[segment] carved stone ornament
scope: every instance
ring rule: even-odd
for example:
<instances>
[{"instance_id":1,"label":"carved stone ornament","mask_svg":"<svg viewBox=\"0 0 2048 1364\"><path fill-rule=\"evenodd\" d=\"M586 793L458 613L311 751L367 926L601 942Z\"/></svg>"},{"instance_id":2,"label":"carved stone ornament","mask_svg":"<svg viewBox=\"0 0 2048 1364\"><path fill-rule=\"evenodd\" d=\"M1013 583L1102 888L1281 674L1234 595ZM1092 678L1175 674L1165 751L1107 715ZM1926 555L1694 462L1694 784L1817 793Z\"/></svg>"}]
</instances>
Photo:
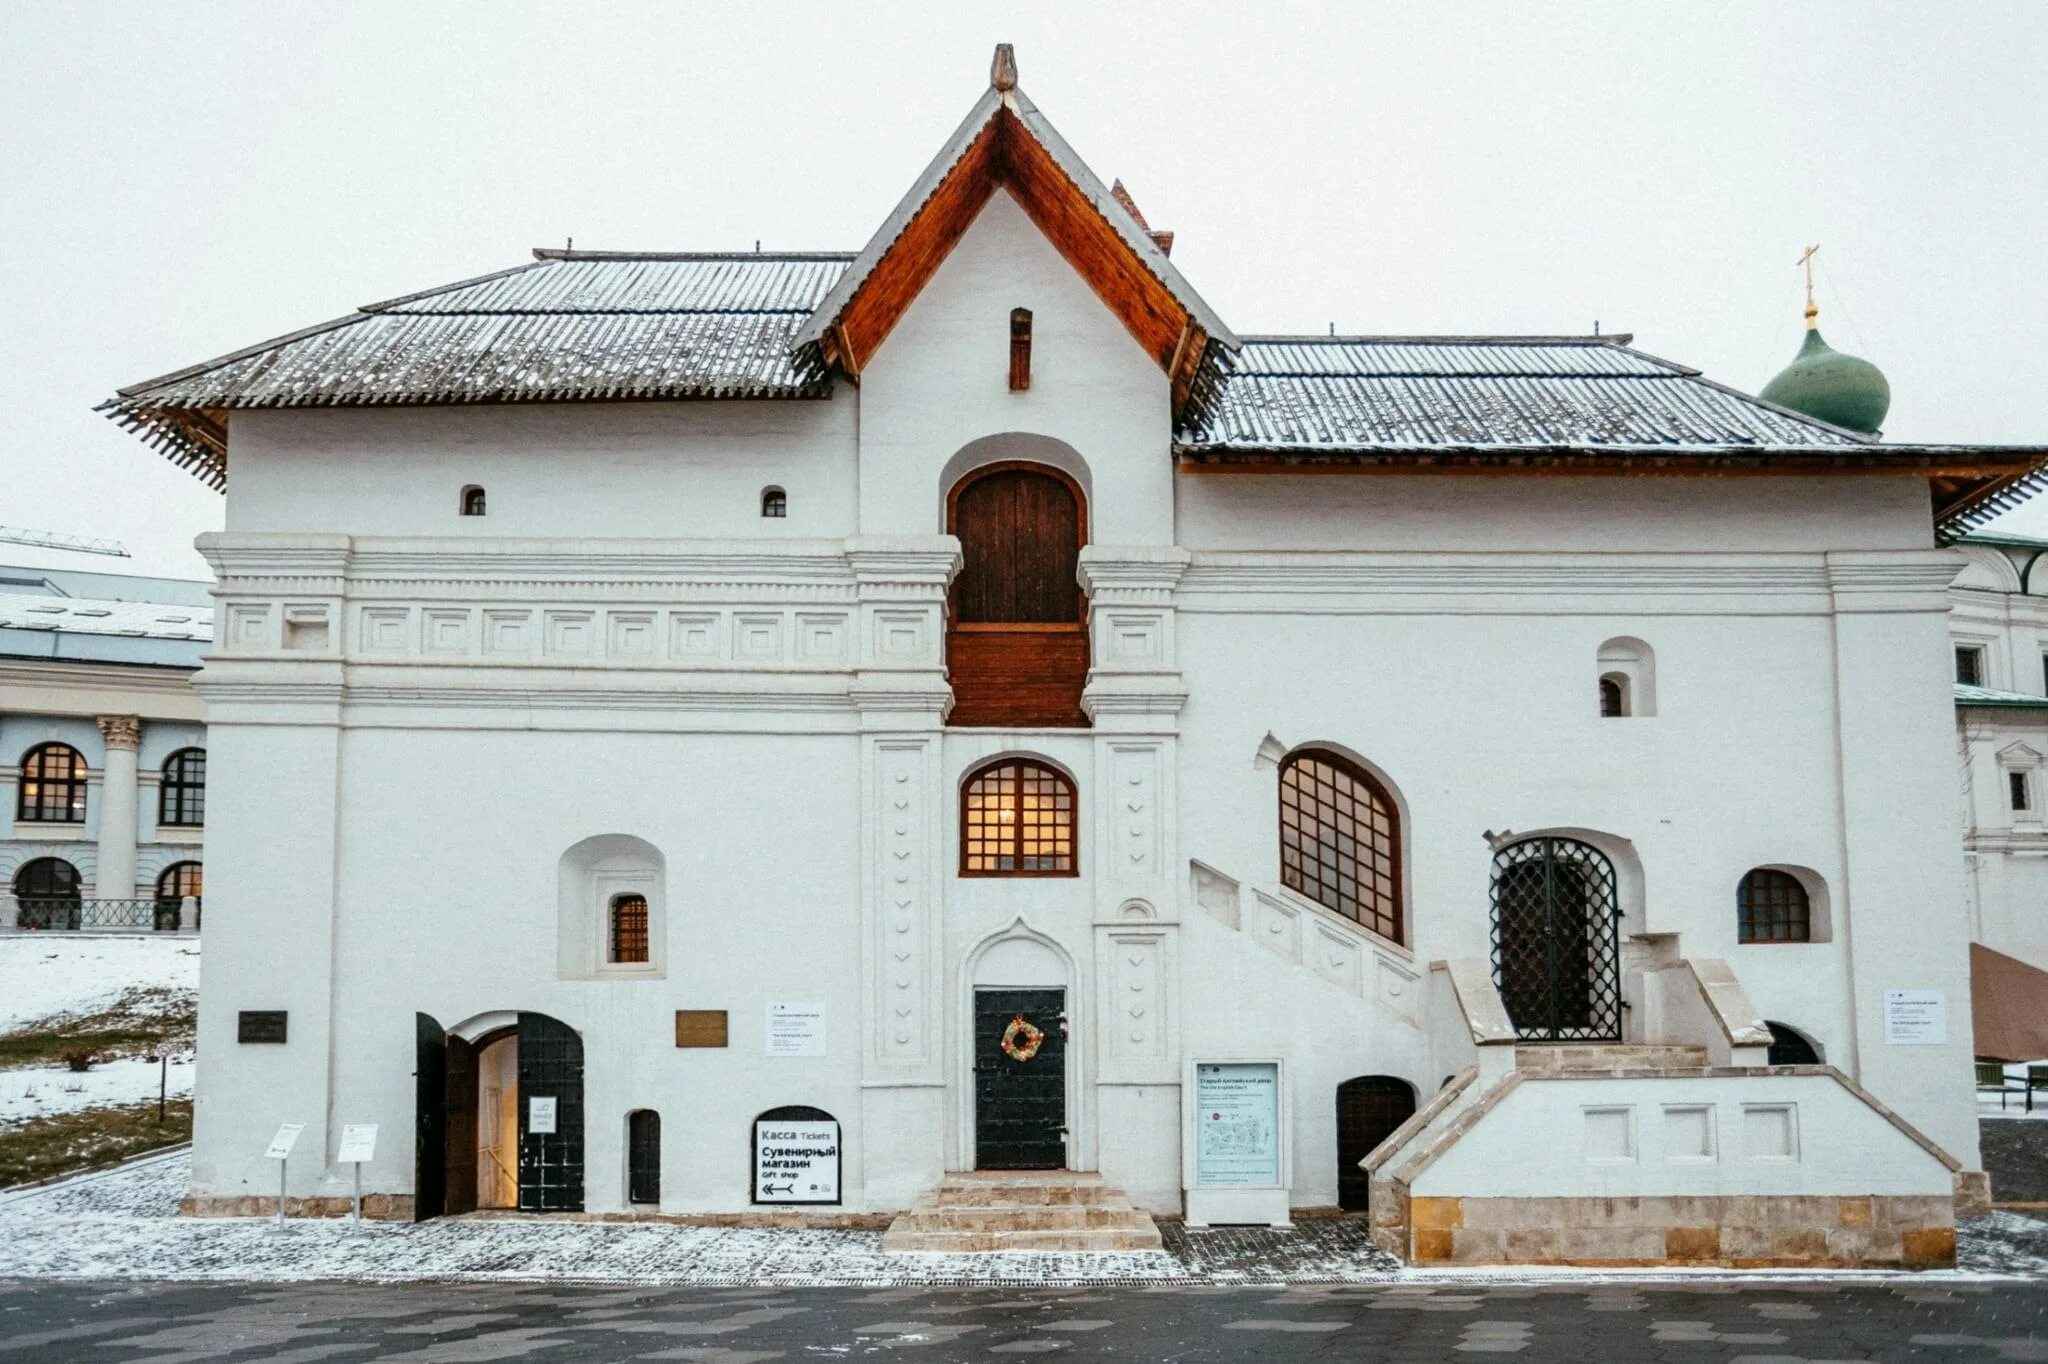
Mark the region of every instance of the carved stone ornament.
<instances>
[{"instance_id":1,"label":"carved stone ornament","mask_svg":"<svg viewBox=\"0 0 2048 1364\"><path fill-rule=\"evenodd\" d=\"M132 716L97 716L97 724L107 748L132 750L139 748L140 732L140 718Z\"/></svg>"}]
</instances>

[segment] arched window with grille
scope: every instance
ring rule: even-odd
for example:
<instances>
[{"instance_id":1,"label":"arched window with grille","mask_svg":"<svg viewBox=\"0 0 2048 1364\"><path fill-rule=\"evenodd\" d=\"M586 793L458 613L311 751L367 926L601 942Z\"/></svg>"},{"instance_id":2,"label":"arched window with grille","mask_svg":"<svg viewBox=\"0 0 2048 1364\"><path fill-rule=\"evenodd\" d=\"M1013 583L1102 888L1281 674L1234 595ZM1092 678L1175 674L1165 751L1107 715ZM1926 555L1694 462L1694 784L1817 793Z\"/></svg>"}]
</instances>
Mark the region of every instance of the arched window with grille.
<instances>
[{"instance_id":1,"label":"arched window with grille","mask_svg":"<svg viewBox=\"0 0 2048 1364\"><path fill-rule=\"evenodd\" d=\"M1280 766L1279 841L1283 885L1391 940L1404 941L1400 823L1396 803L1383 785L1356 763L1330 750L1311 748L1290 753Z\"/></svg>"},{"instance_id":2,"label":"arched window with grille","mask_svg":"<svg viewBox=\"0 0 2048 1364\"><path fill-rule=\"evenodd\" d=\"M1807 889L1797 877L1786 871L1773 868L1757 868L1745 873L1738 887L1738 939L1742 943L1804 942L1813 941L1813 918Z\"/></svg>"},{"instance_id":3,"label":"arched window with grille","mask_svg":"<svg viewBox=\"0 0 2048 1364\"><path fill-rule=\"evenodd\" d=\"M612 896L609 907L609 961L614 964L644 964L650 961L649 902L644 895L629 893Z\"/></svg>"},{"instance_id":4,"label":"arched window with grille","mask_svg":"<svg viewBox=\"0 0 2048 1364\"><path fill-rule=\"evenodd\" d=\"M70 862L57 858L36 858L23 863L17 870L12 882L12 891L16 901L16 927L28 929L75 929L80 926L82 901L79 872Z\"/></svg>"},{"instance_id":5,"label":"arched window with grille","mask_svg":"<svg viewBox=\"0 0 2048 1364\"><path fill-rule=\"evenodd\" d=\"M203 872L201 863L187 860L169 864L157 877L155 889L155 927L161 931L173 931L185 927L198 928L197 916L203 895ZM188 925L183 920L183 902L188 898L194 901L194 920Z\"/></svg>"},{"instance_id":6,"label":"arched window with grille","mask_svg":"<svg viewBox=\"0 0 2048 1364\"><path fill-rule=\"evenodd\" d=\"M788 516L788 501L786 492L782 487L770 486L761 491L761 516L770 519L782 519Z\"/></svg>"},{"instance_id":7,"label":"arched window with grille","mask_svg":"<svg viewBox=\"0 0 2048 1364\"><path fill-rule=\"evenodd\" d=\"M204 824L206 769L205 749L194 747L177 750L164 763L160 788L158 822L160 826L197 827Z\"/></svg>"},{"instance_id":8,"label":"arched window with grille","mask_svg":"<svg viewBox=\"0 0 2048 1364\"><path fill-rule=\"evenodd\" d=\"M87 771L83 757L73 748L63 743L46 743L31 749L22 759L18 786L17 819L22 822L79 823L86 819Z\"/></svg>"},{"instance_id":9,"label":"arched window with grille","mask_svg":"<svg viewBox=\"0 0 2048 1364\"><path fill-rule=\"evenodd\" d=\"M477 485L470 485L463 488L460 496L459 511L461 516L481 517L486 515L487 500L485 487Z\"/></svg>"},{"instance_id":10,"label":"arched window with grille","mask_svg":"<svg viewBox=\"0 0 2048 1364\"><path fill-rule=\"evenodd\" d=\"M962 787L960 869L963 876L1076 876L1076 790L1067 775L1046 764L1022 758L1006 758L986 765L972 773Z\"/></svg>"}]
</instances>

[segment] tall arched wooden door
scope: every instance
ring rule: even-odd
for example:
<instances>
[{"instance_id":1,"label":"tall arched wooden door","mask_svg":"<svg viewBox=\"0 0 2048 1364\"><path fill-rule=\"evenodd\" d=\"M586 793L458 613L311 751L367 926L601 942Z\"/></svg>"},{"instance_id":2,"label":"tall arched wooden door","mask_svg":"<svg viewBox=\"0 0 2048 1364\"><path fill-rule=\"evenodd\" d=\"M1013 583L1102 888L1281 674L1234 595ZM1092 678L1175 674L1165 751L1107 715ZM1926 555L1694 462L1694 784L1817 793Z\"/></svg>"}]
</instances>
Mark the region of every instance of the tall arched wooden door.
<instances>
[{"instance_id":1,"label":"tall arched wooden door","mask_svg":"<svg viewBox=\"0 0 2048 1364\"><path fill-rule=\"evenodd\" d=\"M1086 605L1077 577L1079 551L1086 540L1086 508L1079 486L1063 473L1041 464L1001 463L975 470L954 487L948 499L948 530L961 540L963 564L952 590L946 659L956 702L948 723L965 726L1087 726L1079 700L1088 665Z\"/></svg>"},{"instance_id":2,"label":"tall arched wooden door","mask_svg":"<svg viewBox=\"0 0 2048 1364\"><path fill-rule=\"evenodd\" d=\"M1366 1211L1369 1206L1369 1175L1358 1164L1417 1110L1416 1092L1410 1084L1393 1076L1360 1076L1341 1083L1336 1090L1339 1205L1347 1211Z\"/></svg>"}]
</instances>

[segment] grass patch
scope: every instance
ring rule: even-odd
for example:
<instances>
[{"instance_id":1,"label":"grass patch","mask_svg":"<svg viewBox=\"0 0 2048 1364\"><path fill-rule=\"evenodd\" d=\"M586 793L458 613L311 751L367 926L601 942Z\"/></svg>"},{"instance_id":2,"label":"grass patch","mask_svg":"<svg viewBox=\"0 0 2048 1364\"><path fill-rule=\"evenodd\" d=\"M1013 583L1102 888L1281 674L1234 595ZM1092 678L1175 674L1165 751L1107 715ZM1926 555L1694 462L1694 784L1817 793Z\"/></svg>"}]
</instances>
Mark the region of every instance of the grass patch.
<instances>
[{"instance_id":1,"label":"grass patch","mask_svg":"<svg viewBox=\"0 0 2048 1364\"><path fill-rule=\"evenodd\" d=\"M152 1055L157 1043L168 1042L178 1051L191 1049L196 1029L196 999L192 992L145 986L131 990L112 1005L97 1013L48 1019L0 1037L0 1069L60 1064L60 1052L82 1047L91 1049L102 1059Z\"/></svg>"},{"instance_id":2,"label":"grass patch","mask_svg":"<svg viewBox=\"0 0 2048 1364\"><path fill-rule=\"evenodd\" d=\"M191 1140L192 1102L189 1097L170 1100L162 1124L158 1123L156 1102L47 1116L0 1131L0 1189L107 1166L152 1149Z\"/></svg>"}]
</instances>

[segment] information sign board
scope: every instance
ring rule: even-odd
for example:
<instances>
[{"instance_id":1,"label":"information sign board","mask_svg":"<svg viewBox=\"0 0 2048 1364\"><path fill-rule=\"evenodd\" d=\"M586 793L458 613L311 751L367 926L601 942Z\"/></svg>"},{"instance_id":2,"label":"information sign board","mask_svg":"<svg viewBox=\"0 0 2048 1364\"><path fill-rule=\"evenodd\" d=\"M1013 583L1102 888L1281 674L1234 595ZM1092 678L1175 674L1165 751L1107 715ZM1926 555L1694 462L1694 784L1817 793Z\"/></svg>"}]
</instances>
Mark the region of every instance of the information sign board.
<instances>
[{"instance_id":1,"label":"information sign board","mask_svg":"<svg viewBox=\"0 0 2048 1364\"><path fill-rule=\"evenodd\" d=\"M1271 1062L1197 1063L1194 1126L1196 1150L1196 1184L1205 1186L1273 1187L1281 1184L1277 1063Z\"/></svg>"},{"instance_id":2,"label":"information sign board","mask_svg":"<svg viewBox=\"0 0 2048 1364\"><path fill-rule=\"evenodd\" d=\"M1945 1045L1948 1040L1946 998L1943 992L1930 990L1887 990L1884 995L1885 1011L1885 1042L1890 1045Z\"/></svg>"},{"instance_id":3,"label":"information sign board","mask_svg":"<svg viewBox=\"0 0 2048 1364\"><path fill-rule=\"evenodd\" d=\"M528 1102L528 1117L527 1132L531 1135L551 1135L557 1132L557 1098L553 1096L530 1096Z\"/></svg>"},{"instance_id":4,"label":"information sign board","mask_svg":"<svg viewBox=\"0 0 2048 1364\"><path fill-rule=\"evenodd\" d=\"M762 1120L754 1123L754 1201L758 1203L786 1203L811 1204L839 1202L840 1156L839 1124L832 1120Z\"/></svg>"},{"instance_id":5,"label":"information sign board","mask_svg":"<svg viewBox=\"0 0 2048 1364\"><path fill-rule=\"evenodd\" d=\"M819 1003L769 1002L766 1015L766 1055L773 1057L822 1057L826 1055L825 1004Z\"/></svg>"},{"instance_id":6,"label":"information sign board","mask_svg":"<svg viewBox=\"0 0 2048 1364\"><path fill-rule=\"evenodd\" d=\"M378 1124L347 1124L343 1126L336 1159L339 1164L367 1162L373 1159L378 1130Z\"/></svg>"},{"instance_id":7,"label":"information sign board","mask_svg":"<svg viewBox=\"0 0 2048 1364\"><path fill-rule=\"evenodd\" d=\"M265 1158L282 1160L287 1159L304 1128L305 1123L284 1123L278 1129L265 1153Z\"/></svg>"}]
</instances>

